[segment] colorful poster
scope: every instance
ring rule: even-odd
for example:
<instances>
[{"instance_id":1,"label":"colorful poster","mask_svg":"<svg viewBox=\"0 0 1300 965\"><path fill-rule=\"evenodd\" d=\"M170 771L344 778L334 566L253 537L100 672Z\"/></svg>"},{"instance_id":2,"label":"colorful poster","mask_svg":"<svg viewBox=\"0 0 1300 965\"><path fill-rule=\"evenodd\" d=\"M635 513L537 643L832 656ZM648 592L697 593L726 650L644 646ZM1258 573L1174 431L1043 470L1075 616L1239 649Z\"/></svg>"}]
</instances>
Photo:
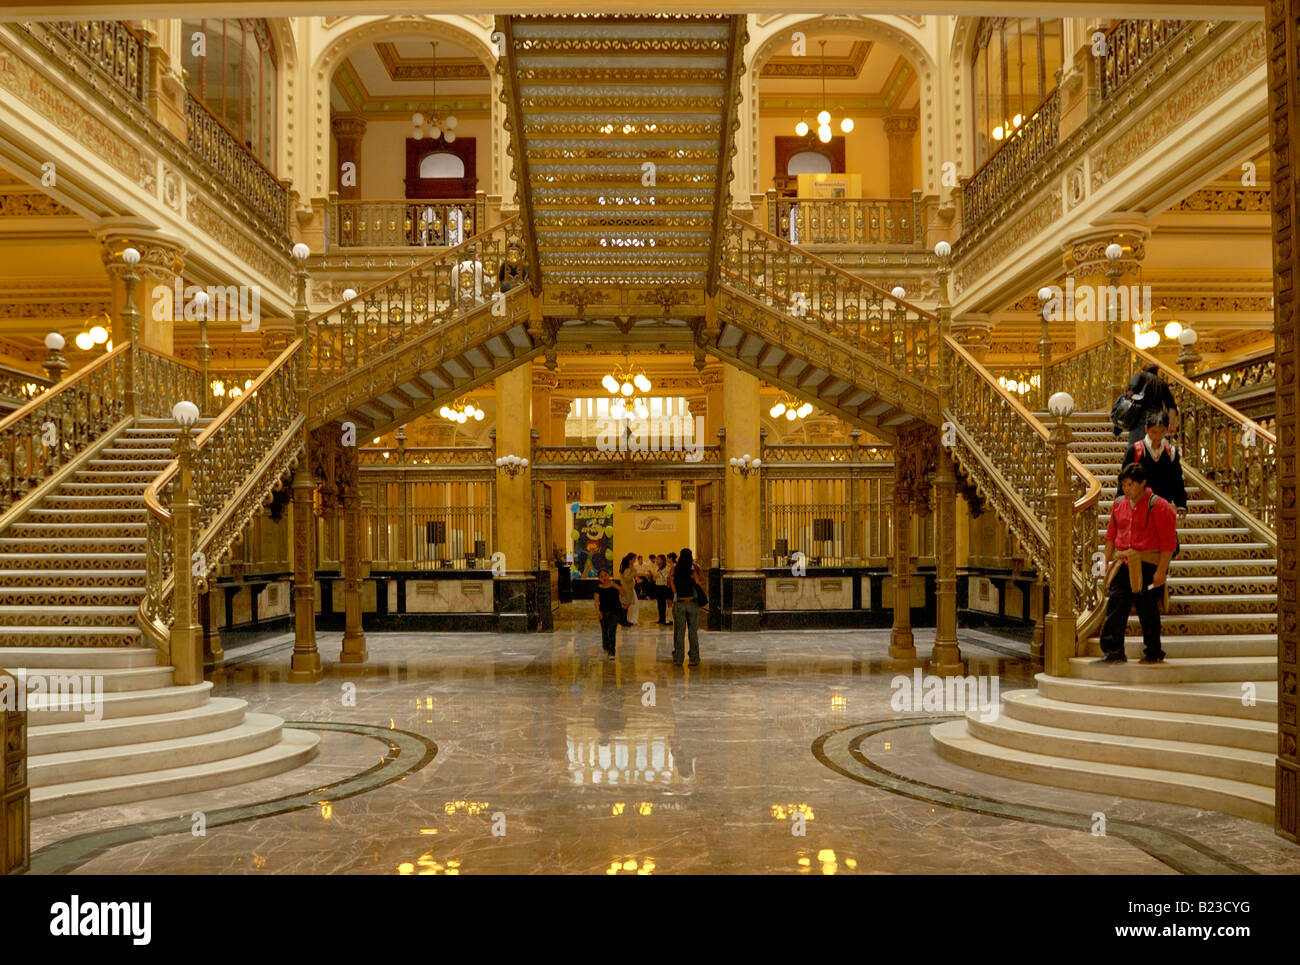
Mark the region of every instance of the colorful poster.
<instances>
[{"instance_id":1,"label":"colorful poster","mask_svg":"<svg viewBox=\"0 0 1300 965\"><path fill-rule=\"evenodd\" d=\"M572 547L572 570L574 579L596 579L602 570L615 575L614 546L614 507L613 503L587 505L576 503L572 505L573 514Z\"/></svg>"}]
</instances>

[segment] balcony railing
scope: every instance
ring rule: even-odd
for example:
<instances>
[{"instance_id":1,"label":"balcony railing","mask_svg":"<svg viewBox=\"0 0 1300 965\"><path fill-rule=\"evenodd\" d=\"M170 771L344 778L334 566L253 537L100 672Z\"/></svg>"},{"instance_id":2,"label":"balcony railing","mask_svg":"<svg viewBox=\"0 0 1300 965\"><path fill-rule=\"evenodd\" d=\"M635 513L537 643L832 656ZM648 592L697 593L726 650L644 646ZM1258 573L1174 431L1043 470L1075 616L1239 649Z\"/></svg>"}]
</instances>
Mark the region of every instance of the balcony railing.
<instances>
[{"instance_id":1,"label":"balcony railing","mask_svg":"<svg viewBox=\"0 0 1300 965\"><path fill-rule=\"evenodd\" d=\"M479 232L485 224L476 199L431 200L337 200L332 202L330 216L333 243L342 247L370 246L379 247L454 247Z\"/></svg>"},{"instance_id":2,"label":"balcony railing","mask_svg":"<svg viewBox=\"0 0 1300 965\"><path fill-rule=\"evenodd\" d=\"M137 101L144 101L147 54L147 49L143 41L124 22L109 20L55 21L50 25L68 40L74 48L99 68L124 92Z\"/></svg>"},{"instance_id":3,"label":"balcony railing","mask_svg":"<svg viewBox=\"0 0 1300 965\"><path fill-rule=\"evenodd\" d=\"M1153 56L1183 29L1191 21L1169 20L1123 20L1107 34L1101 74L1102 100L1108 99L1145 65Z\"/></svg>"},{"instance_id":4,"label":"balcony railing","mask_svg":"<svg viewBox=\"0 0 1300 965\"><path fill-rule=\"evenodd\" d=\"M771 191L768 205L769 231L795 245L872 245L921 246L923 237L920 192L915 192L911 198L878 199L868 198L813 199L809 198L777 198Z\"/></svg>"},{"instance_id":5,"label":"balcony railing","mask_svg":"<svg viewBox=\"0 0 1300 965\"><path fill-rule=\"evenodd\" d=\"M260 215L284 232L288 233L290 197L287 189L197 97L187 91L185 111L188 147L212 168L220 178Z\"/></svg>"},{"instance_id":6,"label":"balcony railing","mask_svg":"<svg viewBox=\"0 0 1300 965\"><path fill-rule=\"evenodd\" d=\"M1235 397L1246 393L1250 390L1273 391L1275 380L1275 353L1270 352L1243 359L1202 372L1193 377L1192 382L1206 391L1224 398Z\"/></svg>"},{"instance_id":7,"label":"balcony railing","mask_svg":"<svg viewBox=\"0 0 1300 965\"><path fill-rule=\"evenodd\" d=\"M964 187L963 225L974 225L984 222L997 205L1012 195L1025 178L1031 175L1035 167L1056 148L1059 137L1059 91L1053 90L970 179Z\"/></svg>"}]
</instances>

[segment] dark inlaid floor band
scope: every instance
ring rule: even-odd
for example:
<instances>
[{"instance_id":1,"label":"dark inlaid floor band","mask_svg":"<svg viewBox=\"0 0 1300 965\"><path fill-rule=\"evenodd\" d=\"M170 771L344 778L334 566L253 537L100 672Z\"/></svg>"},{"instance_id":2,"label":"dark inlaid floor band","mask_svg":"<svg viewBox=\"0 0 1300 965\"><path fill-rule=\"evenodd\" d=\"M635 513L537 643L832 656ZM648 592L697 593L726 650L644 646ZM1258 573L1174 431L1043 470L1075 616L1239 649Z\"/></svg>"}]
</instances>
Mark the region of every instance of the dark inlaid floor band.
<instances>
[{"instance_id":1,"label":"dark inlaid floor band","mask_svg":"<svg viewBox=\"0 0 1300 965\"><path fill-rule=\"evenodd\" d=\"M876 735L905 727L933 725L956 719L959 714L873 721L852 725L822 735L812 743L812 754L825 766L853 780L903 796L950 808L1006 819L1092 833L1092 815L999 800L924 783L893 772L869 759L861 748L862 742ZM1105 828L1106 836L1124 840L1182 874L1256 874L1253 870L1230 859L1186 835L1165 828L1120 820L1107 820Z\"/></svg>"},{"instance_id":2,"label":"dark inlaid floor band","mask_svg":"<svg viewBox=\"0 0 1300 965\"><path fill-rule=\"evenodd\" d=\"M286 721L285 726L308 730L346 732L375 739L387 745L388 751L378 764L335 783L267 801L229 807L203 812L208 829L316 807L325 802L334 802L375 790L423 768L434 759L438 749L433 741L411 732L351 722ZM117 846L171 834L192 832L191 816L180 816L89 832L47 845L33 854L29 874L55 874L66 873Z\"/></svg>"}]
</instances>

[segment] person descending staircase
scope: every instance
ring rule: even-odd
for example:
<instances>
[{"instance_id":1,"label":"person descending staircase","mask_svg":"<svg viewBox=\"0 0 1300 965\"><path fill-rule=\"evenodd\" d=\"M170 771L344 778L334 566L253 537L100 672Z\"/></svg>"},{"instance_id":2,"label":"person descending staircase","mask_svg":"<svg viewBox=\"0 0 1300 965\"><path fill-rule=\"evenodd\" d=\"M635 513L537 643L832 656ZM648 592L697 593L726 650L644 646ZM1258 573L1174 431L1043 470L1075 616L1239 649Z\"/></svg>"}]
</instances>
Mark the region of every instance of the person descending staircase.
<instances>
[{"instance_id":1,"label":"person descending staircase","mask_svg":"<svg viewBox=\"0 0 1300 965\"><path fill-rule=\"evenodd\" d=\"M1213 809L1267 823L1273 822L1277 705L1277 579L1274 547L1258 538L1233 511L1188 478L1189 513L1179 525L1180 551L1169 567L1169 612L1162 617L1162 643L1168 659L1159 666L1136 663L1143 650L1137 617L1130 614L1126 646L1129 663L1101 664L1098 637L1087 639L1087 655L1072 658L1068 677L1037 675L1037 689L1007 692L996 720L983 721L977 712L932 730L937 751L948 760L1001 776L1087 791L1151 799ZM1099 521L1103 540L1126 442L1114 438L1107 413L1074 413L1070 449L1103 484Z\"/></svg>"},{"instance_id":2,"label":"person descending staircase","mask_svg":"<svg viewBox=\"0 0 1300 965\"><path fill-rule=\"evenodd\" d=\"M32 817L242 783L291 769L315 756L318 735L285 727L278 717L246 712L246 701L211 697L211 682L175 687L171 667L158 665L158 651L145 643L137 626L137 609L146 591L144 489L169 464L178 430L172 420L142 419L109 439L72 476L0 534L0 667L12 674L35 675L102 688L102 719L87 721L85 710L47 706L33 694L28 706L28 766Z\"/></svg>"}]
</instances>

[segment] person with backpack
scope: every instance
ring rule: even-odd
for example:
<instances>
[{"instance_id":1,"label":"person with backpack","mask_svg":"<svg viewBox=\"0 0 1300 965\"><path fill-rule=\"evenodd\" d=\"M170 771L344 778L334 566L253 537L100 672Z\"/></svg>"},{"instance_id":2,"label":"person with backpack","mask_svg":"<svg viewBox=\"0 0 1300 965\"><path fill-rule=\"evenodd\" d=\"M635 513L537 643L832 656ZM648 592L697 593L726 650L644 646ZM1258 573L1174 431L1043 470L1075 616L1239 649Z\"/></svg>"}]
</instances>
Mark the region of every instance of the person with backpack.
<instances>
[{"instance_id":1,"label":"person with backpack","mask_svg":"<svg viewBox=\"0 0 1300 965\"><path fill-rule=\"evenodd\" d=\"M1127 430L1130 444L1136 442L1145 436L1147 415L1154 412L1169 412L1169 431L1177 432L1178 406L1168 385L1159 375L1159 366L1153 362L1133 376L1124 395L1117 400L1111 412L1115 435L1119 437Z\"/></svg>"},{"instance_id":2,"label":"person with backpack","mask_svg":"<svg viewBox=\"0 0 1300 965\"><path fill-rule=\"evenodd\" d=\"M1169 430L1170 415L1164 411L1151 411L1146 414L1144 437L1130 444L1124 455L1121 467L1140 462L1143 468L1147 484L1155 494L1169 501L1175 507L1180 521L1186 516L1188 504L1180 453L1172 441L1166 438ZM1117 489L1116 500L1123 494Z\"/></svg>"},{"instance_id":3,"label":"person with backpack","mask_svg":"<svg viewBox=\"0 0 1300 965\"><path fill-rule=\"evenodd\" d=\"M1123 496L1114 501L1106 534L1104 558L1107 588L1107 608L1099 642L1104 655L1099 662L1117 663L1126 661L1125 638L1128 619L1135 603L1143 635L1144 655L1140 662L1149 664L1160 663L1166 658L1161 645L1159 603L1167 577L1168 567L1176 548L1176 520L1172 504L1149 489L1141 462L1132 462L1120 471L1119 482Z\"/></svg>"}]
</instances>

